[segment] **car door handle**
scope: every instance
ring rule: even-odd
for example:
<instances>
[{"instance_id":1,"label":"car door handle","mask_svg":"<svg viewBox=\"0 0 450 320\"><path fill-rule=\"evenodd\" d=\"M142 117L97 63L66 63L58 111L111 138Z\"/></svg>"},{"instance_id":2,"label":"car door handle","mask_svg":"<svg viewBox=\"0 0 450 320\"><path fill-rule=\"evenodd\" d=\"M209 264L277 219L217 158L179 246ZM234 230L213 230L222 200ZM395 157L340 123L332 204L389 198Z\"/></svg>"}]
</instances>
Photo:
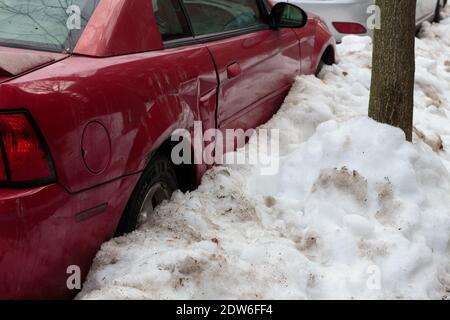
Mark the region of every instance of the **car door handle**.
<instances>
[{"instance_id":1,"label":"car door handle","mask_svg":"<svg viewBox=\"0 0 450 320\"><path fill-rule=\"evenodd\" d=\"M231 64L227 67L227 73L228 79L231 79L237 77L241 72L241 68L239 63L236 62Z\"/></svg>"}]
</instances>

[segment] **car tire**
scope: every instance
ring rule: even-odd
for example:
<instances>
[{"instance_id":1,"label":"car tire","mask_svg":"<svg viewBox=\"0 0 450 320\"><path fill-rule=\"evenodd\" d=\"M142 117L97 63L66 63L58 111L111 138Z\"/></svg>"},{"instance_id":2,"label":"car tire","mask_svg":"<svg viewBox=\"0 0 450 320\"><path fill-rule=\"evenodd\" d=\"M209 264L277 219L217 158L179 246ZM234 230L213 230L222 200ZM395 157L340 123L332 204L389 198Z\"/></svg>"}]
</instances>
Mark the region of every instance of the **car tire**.
<instances>
[{"instance_id":1,"label":"car tire","mask_svg":"<svg viewBox=\"0 0 450 320\"><path fill-rule=\"evenodd\" d=\"M173 192L178 189L178 185L175 170L173 164L165 155L157 154L152 159L144 171L131 196L117 228L116 232L116 236L120 236L134 231L142 220L146 220L153 212L157 206L165 200L169 200Z\"/></svg>"},{"instance_id":2,"label":"car tire","mask_svg":"<svg viewBox=\"0 0 450 320\"><path fill-rule=\"evenodd\" d=\"M316 70L315 76L318 77L321 71L322 71L325 64L323 60L324 59L321 59Z\"/></svg>"},{"instance_id":3,"label":"car tire","mask_svg":"<svg viewBox=\"0 0 450 320\"><path fill-rule=\"evenodd\" d=\"M437 3L435 11L435 13L434 17L433 22L439 23L442 19L441 14L441 8L440 1L438 0Z\"/></svg>"}]
</instances>

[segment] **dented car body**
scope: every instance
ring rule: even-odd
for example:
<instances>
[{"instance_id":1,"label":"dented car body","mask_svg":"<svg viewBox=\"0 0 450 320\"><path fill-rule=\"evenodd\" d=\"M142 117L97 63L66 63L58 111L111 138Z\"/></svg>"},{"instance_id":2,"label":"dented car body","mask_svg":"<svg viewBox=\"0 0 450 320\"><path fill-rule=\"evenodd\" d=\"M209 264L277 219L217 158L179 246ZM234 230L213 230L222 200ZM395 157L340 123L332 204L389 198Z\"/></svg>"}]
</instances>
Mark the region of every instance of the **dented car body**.
<instances>
[{"instance_id":1,"label":"dented car body","mask_svg":"<svg viewBox=\"0 0 450 320\"><path fill-rule=\"evenodd\" d=\"M0 30L0 131L2 135L0 165L0 299L40 299L72 297L74 293L66 287L69 266L78 266L85 277L95 255L102 243L113 236L144 171L155 154L167 150L171 134L178 128L192 130L194 121L202 121L204 130L210 128L253 128L270 119L280 106L298 74L314 74L322 61L333 63L336 43L320 19L310 15L303 28L277 28L270 24L270 9L265 1L223 1L227 3L252 3L259 16L258 24L198 36L191 28L185 34L161 32L165 14L168 20L183 17L188 20L203 10L201 1L102 0L98 1L79 1L79 6L91 5L89 15L74 41L50 41L46 47L24 38L7 43ZM176 169L181 188L194 188L208 166L194 165ZM175 7L184 11L167 12Z\"/></svg>"}]
</instances>

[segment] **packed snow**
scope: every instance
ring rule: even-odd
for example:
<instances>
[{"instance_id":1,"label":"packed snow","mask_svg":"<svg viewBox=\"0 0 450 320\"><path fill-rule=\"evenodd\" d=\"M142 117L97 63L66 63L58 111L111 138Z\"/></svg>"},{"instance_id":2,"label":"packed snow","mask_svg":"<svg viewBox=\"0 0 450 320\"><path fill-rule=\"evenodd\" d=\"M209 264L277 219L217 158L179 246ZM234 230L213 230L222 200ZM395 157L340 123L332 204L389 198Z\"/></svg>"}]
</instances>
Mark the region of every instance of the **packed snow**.
<instances>
[{"instance_id":1,"label":"packed snow","mask_svg":"<svg viewBox=\"0 0 450 320\"><path fill-rule=\"evenodd\" d=\"M184 194L177 191L171 201L159 207L156 214L136 232L104 244L97 256L79 299L409 299L447 299L450 291L450 9L446 8L444 20L439 24L425 24L417 43L417 64L415 94L415 135L413 144L406 142L402 130L375 122L367 117L368 98L371 74L371 39L367 37L346 37L338 48L340 59L338 64L324 69L318 78L311 76L300 76L281 109L263 128L281 130L280 171L274 176L262 176L258 166L246 165L216 167L208 172L198 190Z\"/></svg>"}]
</instances>

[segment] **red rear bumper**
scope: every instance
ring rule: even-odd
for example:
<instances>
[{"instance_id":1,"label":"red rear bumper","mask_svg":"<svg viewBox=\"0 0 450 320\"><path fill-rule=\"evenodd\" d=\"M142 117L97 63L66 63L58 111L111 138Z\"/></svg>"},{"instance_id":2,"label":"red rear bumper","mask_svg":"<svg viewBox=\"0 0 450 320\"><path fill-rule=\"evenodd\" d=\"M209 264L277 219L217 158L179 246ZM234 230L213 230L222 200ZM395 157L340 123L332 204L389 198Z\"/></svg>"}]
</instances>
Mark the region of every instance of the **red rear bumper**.
<instances>
[{"instance_id":1,"label":"red rear bumper","mask_svg":"<svg viewBox=\"0 0 450 320\"><path fill-rule=\"evenodd\" d=\"M70 297L77 293L67 289L68 267L75 265L80 267L83 277L87 274L92 260L103 242L111 238L138 177L132 176L91 190L73 195L69 194L60 186L56 184L40 188L21 190L0 189L0 299L57 299Z\"/></svg>"}]
</instances>

